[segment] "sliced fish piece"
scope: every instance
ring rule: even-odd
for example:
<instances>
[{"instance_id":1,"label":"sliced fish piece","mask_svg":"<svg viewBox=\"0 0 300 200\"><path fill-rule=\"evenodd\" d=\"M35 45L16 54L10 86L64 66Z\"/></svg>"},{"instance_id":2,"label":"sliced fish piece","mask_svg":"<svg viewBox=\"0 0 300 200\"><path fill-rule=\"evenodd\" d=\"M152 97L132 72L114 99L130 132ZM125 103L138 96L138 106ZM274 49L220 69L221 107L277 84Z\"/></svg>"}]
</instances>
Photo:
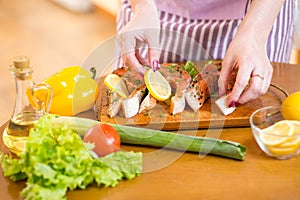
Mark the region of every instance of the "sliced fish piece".
<instances>
[{"instance_id":1,"label":"sliced fish piece","mask_svg":"<svg viewBox=\"0 0 300 200\"><path fill-rule=\"evenodd\" d=\"M175 64L168 64L170 65L164 64L159 68L159 70L169 83L172 89L172 92L175 93L183 94L189 86L192 79L188 72L186 71L182 65Z\"/></svg>"},{"instance_id":2,"label":"sliced fish piece","mask_svg":"<svg viewBox=\"0 0 300 200\"><path fill-rule=\"evenodd\" d=\"M195 112L199 110L199 109L202 105L202 103L200 103L196 94L195 90L191 90L189 91L185 94L185 98L186 102L191 109Z\"/></svg>"},{"instance_id":3,"label":"sliced fish piece","mask_svg":"<svg viewBox=\"0 0 300 200\"><path fill-rule=\"evenodd\" d=\"M138 72L134 70L130 69L128 69L126 73L124 73L122 77L125 82L126 85L129 93L130 94L137 88L141 87L141 86L145 85L144 79L143 75L142 75Z\"/></svg>"},{"instance_id":4,"label":"sliced fish piece","mask_svg":"<svg viewBox=\"0 0 300 200\"><path fill-rule=\"evenodd\" d=\"M108 95L108 100L109 104L108 105L108 109L107 113L111 118L116 116L119 112L121 110L121 106L123 99L122 97L121 97L115 92L110 91Z\"/></svg>"},{"instance_id":5,"label":"sliced fish piece","mask_svg":"<svg viewBox=\"0 0 300 200\"><path fill-rule=\"evenodd\" d=\"M128 98L124 99L121 104L122 106L122 108L123 114L125 118L130 118L136 115L139 111L141 101L145 93L146 87L146 85L143 85L133 91Z\"/></svg>"},{"instance_id":6,"label":"sliced fish piece","mask_svg":"<svg viewBox=\"0 0 300 200\"><path fill-rule=\"evenodd\" d=\"M185 109L186 101L185 97L186 93L180 95L176 95L171 98L170 107L170 112L173 116L174 115L178 113L180 113Z\"/></svg>"},{"instance_id":7,"label":"sliced fish piece","mask_svg":"<svg viewBox=\"0 0 300 200\"><path fill-rule=\"evenodd\" d=\"M140 106L139 113L142 113L147 111L151 109L156 106L157 102L157 101L149 92L143 100Z\"/></svg>"},{"instance_id":8,"label":"sliced fish piece","mask_svg":"<svg viewBox=\"0 0 300 200\"><path fill-rule=\"evenodd\" d=\"M207 98L209 98L210 94L214 93L218 88L217 82L219 75L218 67L212 64L209 64L198 74L194 77L186 95L185 95L187 103L191 109L195 112L202 106Z\"/></svg>"}]
</instances>

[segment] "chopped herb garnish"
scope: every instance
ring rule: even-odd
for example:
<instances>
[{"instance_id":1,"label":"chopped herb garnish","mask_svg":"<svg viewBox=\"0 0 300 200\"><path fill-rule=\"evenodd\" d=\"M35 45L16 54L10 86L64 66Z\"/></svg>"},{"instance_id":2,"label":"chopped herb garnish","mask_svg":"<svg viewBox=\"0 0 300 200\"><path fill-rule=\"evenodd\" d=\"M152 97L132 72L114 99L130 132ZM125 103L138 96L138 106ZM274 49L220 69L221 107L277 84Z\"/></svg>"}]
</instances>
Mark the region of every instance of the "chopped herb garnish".
<instances>
[{"instance_id":1,"label":"chopped herb garnish","mask_svg":"<svg viewBox=\"0 0 300 200\"><path fill-rule=\"evenodd\" d=\"M134 83L138 85L141 85L142 83L142 81L140 80L134 80Z\"/></svg>"},{"instance_id":2,"label":"chopped herb garnish","mask_svg":"<svg viewBox=\"0 0 300 200\"><path fill-rule=\"evenodd\" d=\"M171 65L167 67L168 71L168 72L173 73L175 72L174 67L175 66L171 66Z\"/></svg>"}]
</instances>

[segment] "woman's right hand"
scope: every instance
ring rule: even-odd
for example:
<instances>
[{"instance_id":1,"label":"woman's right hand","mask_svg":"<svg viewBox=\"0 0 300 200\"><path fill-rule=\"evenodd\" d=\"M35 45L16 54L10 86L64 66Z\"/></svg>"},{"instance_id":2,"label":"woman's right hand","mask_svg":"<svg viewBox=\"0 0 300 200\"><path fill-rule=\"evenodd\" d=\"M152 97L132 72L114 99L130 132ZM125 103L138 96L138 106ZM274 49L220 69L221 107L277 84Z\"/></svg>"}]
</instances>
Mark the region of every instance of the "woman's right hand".
<instances>
[{"instance_id":1,"label":"woman's right hand","mask_svg":"<svg viewBox=\"0 0 300 200\"><path fill-rule=\"evenodd\" d=\"M148 0L137 0L136 2L132 1L130 2L136 4L132 5L134 14L133 17L129 23L125 25L118 35L117 40L120 47L121 51L122 58L125 66L129 67L138 71L139 73L144 74L146 70L142 65L147 65L153 67L153 61L159 60L160 54L159 45L160 23L159 16L154 3ZM146 43L148 52L147 58L143 58L140 54L139 48Z\"/></svg>"}]
</instances>

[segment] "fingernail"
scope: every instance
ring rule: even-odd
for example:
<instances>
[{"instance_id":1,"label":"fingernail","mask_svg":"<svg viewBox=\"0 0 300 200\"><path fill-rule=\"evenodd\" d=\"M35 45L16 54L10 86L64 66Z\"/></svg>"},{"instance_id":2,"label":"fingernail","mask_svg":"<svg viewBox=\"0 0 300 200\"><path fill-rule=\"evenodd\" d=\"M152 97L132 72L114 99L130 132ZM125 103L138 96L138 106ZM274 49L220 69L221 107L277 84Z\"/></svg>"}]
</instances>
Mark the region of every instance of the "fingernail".
<instances>
[{"instance_id":1,"label":"fingernail","mask_svg":"<svg viewBox=\"0 0 300 200\"><path fill-rule=\"evenodd\" d=\"M231 101L228 106L229 108L234 107L238 107L236 106L241 105L239 103L235 101Z\"/></svg>"},{"instance_id":2,"label":"fingernail","mask_svg":"<svg viewBox=\"0 0 300 200\"><path fill-rule=\"evenodd\" d=\"M153 70L155 71L159 69L158 60L154 60L153 63Z\"/></svg>"}]
</instances>

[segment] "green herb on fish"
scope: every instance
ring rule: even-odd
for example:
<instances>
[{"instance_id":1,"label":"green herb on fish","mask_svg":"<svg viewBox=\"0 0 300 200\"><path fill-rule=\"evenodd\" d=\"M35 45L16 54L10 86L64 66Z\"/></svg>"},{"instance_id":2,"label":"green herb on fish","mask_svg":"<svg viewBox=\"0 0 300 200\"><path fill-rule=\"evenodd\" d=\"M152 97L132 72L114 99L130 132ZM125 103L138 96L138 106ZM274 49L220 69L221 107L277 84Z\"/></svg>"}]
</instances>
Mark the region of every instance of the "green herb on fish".
<instances>
[{"instance_id":1,"label":"green herb on fish","mask_svg":"<svg viewBox=\"0 0 300 200\"><path fill-rule=\"evenodd\" d=\"M171 65L170 64L167 68L170 73L174 73L175 71L174 67L176 66Z\"/></svg>"},{"instance_id":2,"label":"green herb on fish","mask_svg":"<svg viewBox=\"0 0 300 200\"><path fill-rule=\"evenodd\" d=\"M196 68L195 64L191 61L188 60L184 66L184 68L187 72L188 70L188 72L193 79L198 73L199 73L197 69Z\"/></svg>"}]
</instances>

